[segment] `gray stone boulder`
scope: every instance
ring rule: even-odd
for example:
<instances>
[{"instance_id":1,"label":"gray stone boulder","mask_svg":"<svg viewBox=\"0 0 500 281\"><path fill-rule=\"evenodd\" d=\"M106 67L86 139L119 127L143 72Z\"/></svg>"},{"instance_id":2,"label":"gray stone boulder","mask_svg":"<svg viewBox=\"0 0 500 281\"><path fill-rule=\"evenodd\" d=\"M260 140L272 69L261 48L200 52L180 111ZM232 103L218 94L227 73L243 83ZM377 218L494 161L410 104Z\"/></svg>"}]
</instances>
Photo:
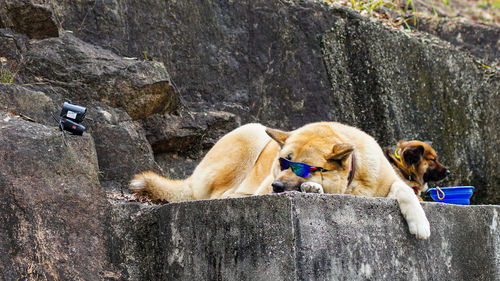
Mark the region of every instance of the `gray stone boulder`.
<instances>
[{"instance_id":1,"label":"gray stone boulder","mask_svg":"<svg viewBox=\"0 0 500 281\"><path fill-rule=\"evenodd\" d=\"M240 125L239 118L234 114L222 111L216 111L194 112L184 108L177 111L176 114L155 114L140 121L146 133L146 137L152 147L155 157L156 162L163 168L165 173L170 176L176 178L184 178L190 175L199 161L207 150L211 148L220 137Z\"/></svg>"},{"instance_id":2,"label":"gray stone boulder","mask_svg":"<svg viewBox=\"0 0 500 281\"><path fill-rule=\"evenodd\" d=\"M93 101L101 101L113 107L123 108L133 119L140 119L155 113L167 113L173 111L179 104L178 97L174 90L167 72L162 63L140 61L133 58L125 58L91 44L85 43L68 32L63 32L60 37L36 41L29 41L28 50L24 55L24 61L29 63L24 64L18 74L22 83L30 84L31 88L43 91L56 100L68 99L76 103L89 103Z\"/></svg>"},{"instance_id":3,"label":"gray stone boulder","mask_svg":"<svg viewBox=\"0 0 500 281\"><path fill-rule=\"evenodd\" d=\"M57 37L59 34L59 25L52 11L51 6L46 3L46 1L30 0L0 0L0 28L9 28L18 33L26 34L29 38L38 39L53 37Z\"/></svg>"},{"instance_id":4,"label":"gray stone boulder","mask_svg":"<svg viewBox=\"0 0 500 281\"><path fill-rule=\"evenodd\" d=\"M0 189L2 200L0 207L0 249L3 254L0 258L0 276L5 280L68 280L72 279L101 280L108 263L106 244L107 238L106 224L109 213L109 204L98 180L98 164L93 140L87 133L80 137L68 135L69 146L63 146L61 134L55 125L51 127L28 121L11 114L0 112Z\"/></svg>"},{"instance_id":5,"label":"gray stone boulder","mask_svg":"<svg viewBox=\"0 0 500 281\"><path fill-rule=\"evenodd\" d=\"M51 113L55 113L58 117L61 108L53 102L53 100L42 92L38 91L34 91L22 86L14 85L0 84L0 111L10 112L11 113L22 116L37 123L52 126L57 126L57 122L52 118Z\"/></svg>"},{"instance_id":6,"label":"gray stone boulder","mask_svg":"<svg viewBox=\"0 0 500 281\"><path fill-rule=\"evenodd\" d=\"M96 46L83 42L67 32L63 32L60 37L41 40L28 40L25 36L3 29L0 33L0 46L4 47L2 55L6 63L2 62L2 71L10 71L15 77L12 84L0 84L0 109L6 112L11 112L45 125L57 125L50 113L58 117L63 101L69 101L88 107L87 117L82 124L87 127L87 132L94 136L100 169L100 179L106 187L111 186L120 190L130 179L131 175L146 170L161 170L155 163L151 148L144 131L138 122L133 120L156 114L166 114L176 109L181 103L170 82L168 74L162 64L157 62L140 61L133 58L124 58ZM8 68L15 65L15 69Z\"/></svg>"},{"instance_id":7,"label":"gray stone boulder","mask_svg":"<svg viewBox=\"0 0 500 281\"><path fill-rule=\"evenodd\" d=\"M204 112L192 112L182 108L177 94L162 63L120 57L113 53L75 38L71 33L63 32L60 38L52 38L38 41L28 40L25 36L2 29L0 36L0 42L6 52L1 54L6 59L8 64L17 66L11 72L16 75L12 84L0 85L3 95L0 96L0 104L3 110L24 116L42 124L55 125L50 113L58 115L62 102L68 100L88 107L88 117L83 124L94 137L100 168L100 178L104 186L121 190L135 173L147 170L153 170L161 172L161 168L155 163L151 144L155 147L174 147L179 150L172 153L164 153L159 159L160 163L175 161L177 153L190 154L192 160L169 169L174 175L180 172L182 177L188 174L203 151L212 145L219 137L239 124L232 113L214 111ZM191 131L187 135L181 128ZM140 124L133 120L144 119ZM157 149L162 152L169 149Z\"/></svg>"},{"instance_id":8,"label":"gray stone boulder","mask_svg":"<svg viewBox=\"0 0 500 281\"><path fill-rule=\"evenodd\" d=\"M14 33L11 29L0 29L0 44L1 56L8 61L6 63L2 62L2 68L8 67L6 65L10 60L11 64L10 67L12 67L14 71L18 70L22 64L23 60L23 55L26 51L26 43L29 39L26 35Z\"/></svg>"},{"instance_id":9,"label":"gray stone boulder","mask_svg":"<svg viewBox=\"0 0 500 281\"><path fill-rule=\"evenodd\" d=\"M94 138L97 155L99 162L101 184L107 187L113 186L116 189L121 190L128 182L133 174L148 170L161 171L157 166L154 160L153 152L143 129L137 121L133 121L127 113L120 109L111 107L101 102L96 102L89 105L88 116L89 132Z\"/></svg>"},{"instance_id":10,"label":"gray stone boulder","mask_svg":"<svg viewBox=\"0 0 500 281\"><path fill-rule=\"evenodd\" d=\"M293 128L304 123L325 119L332 119L330 86L322 57L320 36L332 26L333 18L326 6L310 1L247 1L229 2L219 1L203 3L198 1L171 2L149 1L145 4L132 1L93 4L83 1L77 1L70 4L63 1L54 1L56 15L65 15L65 21L62 26L87 42L94 42L121 55L153 58L164 63L181 96L190 110L201 112L210 110L227 111L240 116L243 122L258 121L274 127ZM78 16L80 10L88 11L84 25ZM126 17L122 14L123 10L131 11ZM143 5L147 6L147 12L143 12ZM129 38L125 43L121 38Z\"/></svg>"},{"instance_id":11,"label":"gray stone boulder","mask_svg":"<svg viewBox=\"0 0 500 281\"><path fill-rule=\"evenodd\" d=\"M127 113L117 108L113 108L101 102L88 103L88 113L82 124L87 127L86 133L93 135L99 166L99 178L104 186L119 190L127 184L133 174L147 170L161 171L154 161L153 153L144 131L138 122L132 120ZM57 122L51 114L58 118L61 108L61 104L56 105L52 99L40 91L34 91L18 85L0 85L0 110L20 116L27 120L53 127L57 127Z\"/></svg>"},{"instance_id":12,"label":"gray stone boulder","mask_svg":"<svg viewBox=\"0 0 500 281\"><path fill-rule=\"evenodd\" d=\"M116 200L109 200L112 204L110 211L109 229L108 232L110 239L108 240L107 247L109 262L105 280L145 280L140 277L144 275L144 264L148 259L149 254L141 248L148 238L147 232L149 228L148 224L143 224L145 217L150 217L151 211L159 207L136 202L127 202Z\"/></svg>"}]
</instances>

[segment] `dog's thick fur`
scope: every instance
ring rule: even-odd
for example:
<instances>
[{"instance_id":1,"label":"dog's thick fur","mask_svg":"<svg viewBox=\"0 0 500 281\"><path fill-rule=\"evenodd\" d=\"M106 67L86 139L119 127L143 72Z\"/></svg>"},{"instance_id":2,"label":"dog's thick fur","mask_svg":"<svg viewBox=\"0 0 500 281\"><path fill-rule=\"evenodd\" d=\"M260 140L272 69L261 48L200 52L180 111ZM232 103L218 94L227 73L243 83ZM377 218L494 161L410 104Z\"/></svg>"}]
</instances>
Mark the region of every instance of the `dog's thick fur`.
<instances>
[{"instance_id":1,"label":"dog's thick fur","mask_svg":"<svg viewBox=\"0 0 500 281\"><path fill-rule=\"evenodd\" d=\"M198 165L191 176L184 180L171 180L150 172L136 175L130 183L130 188L133 192L146 194L154 200L179 201L214 198L221 198L272 193L273 187L277 191L294 191L337 193L396 198L409 227L411 233L422 239L427 239L430 235L430 227L424 212L413 190L401 180L385 157L381 148L372 137L356 128L334 122L320 122L307 125L291 132L269 129L259 124L248 124L234 130L220 139ZM290 169L280 171L278 157L288 158L292 161L324 168L328 171L314 173L310 178L297 177ZM348 180L351 169L353 173L352 181Z\"/></svg>"},{"instance_id":2,"label":"dog's thick fur","mask_svg":"<svg viewBox=\"0 0 500 281\"><path fill-rule=\"evenodd\" d=\"M413 188L420 201L423 201L421 197L421 193L427 191L428 187L427 182L435 182L445 179L450 173L450 171L438 161L438 155L428 142L416 141L410 141L402 140L397 143L396 147L388 147L384 148L384 154L400 177L404 180L406 184Z\"/></svg>"}]
</instances>

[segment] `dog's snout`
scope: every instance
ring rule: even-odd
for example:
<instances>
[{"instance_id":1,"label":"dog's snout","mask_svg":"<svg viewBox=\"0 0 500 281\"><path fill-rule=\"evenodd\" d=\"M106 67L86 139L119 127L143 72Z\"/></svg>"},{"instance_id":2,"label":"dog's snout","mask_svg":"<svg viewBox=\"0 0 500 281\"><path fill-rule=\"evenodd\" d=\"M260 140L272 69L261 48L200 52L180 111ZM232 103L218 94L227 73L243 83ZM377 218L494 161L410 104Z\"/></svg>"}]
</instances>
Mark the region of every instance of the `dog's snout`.
<instances>
[{"instance_id":1,"label":"dog's snout","mask_svg":"<svg viewBox=\"0 0 500 281\"><path fill-rule=\"evenodd\" d=\"M447 169L445 171L445 175L448 176L451 172Z\"/></svg>"},{"instance_id":2,"label":"dog's snout","mask_svg":"<svg viewBox=\"0 0 500 281\"><path fill-rule=\"evenodd\" d=\"M284 192L285 188L285 184L283 182L279 181L274 181L272 184L274 194L275 193L277 193Z\"/></svg>"}]
</instances>

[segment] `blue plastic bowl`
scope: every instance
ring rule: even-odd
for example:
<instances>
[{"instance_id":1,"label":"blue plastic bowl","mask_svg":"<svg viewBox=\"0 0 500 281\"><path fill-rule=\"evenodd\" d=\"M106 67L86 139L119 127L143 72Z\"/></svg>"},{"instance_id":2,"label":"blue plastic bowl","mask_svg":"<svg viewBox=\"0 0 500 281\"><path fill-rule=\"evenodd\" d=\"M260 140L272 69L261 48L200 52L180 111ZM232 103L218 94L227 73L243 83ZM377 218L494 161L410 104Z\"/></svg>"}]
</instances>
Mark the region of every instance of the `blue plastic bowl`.
<instances>
[{"instance_id":1,"label":"blue plastic bowl","mask_svg":"<svg viewBox=\"0 0 500 281\"><path fill-rule=\"evenodd\" d=\"M472 196L474 188L473 186L459 186L455 187L439 187L444 193L444 198L442 193L436 188L431 188L427 191L435 202L439 202L452 204L465 205L470 205L470 197Z\"/></svg>"}]
</instances>

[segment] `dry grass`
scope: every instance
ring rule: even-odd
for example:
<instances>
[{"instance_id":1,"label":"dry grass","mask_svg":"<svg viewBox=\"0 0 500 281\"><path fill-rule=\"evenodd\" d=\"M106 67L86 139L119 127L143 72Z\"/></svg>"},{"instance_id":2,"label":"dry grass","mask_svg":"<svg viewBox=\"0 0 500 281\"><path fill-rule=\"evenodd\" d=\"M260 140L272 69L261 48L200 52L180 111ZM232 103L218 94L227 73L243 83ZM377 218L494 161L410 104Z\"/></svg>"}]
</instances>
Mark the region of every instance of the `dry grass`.
<instances>
[{"instance_id":1,"label":"dry grass","mask_svg":"<svg viewBox=\"0 0 500 281\"><path fill-rule=\"evenodd\" d=\"M433 17L438 21L443 18L459 18L463 20L483 24L496 25L500 25L500 0L365 0L323 0L329 3L333 4L346 6L356 10L363 15L383 20L394 26L398 27L402 26L408 28L411 24L415 24L419 17Z\"/></svg>"}]
</instances>

